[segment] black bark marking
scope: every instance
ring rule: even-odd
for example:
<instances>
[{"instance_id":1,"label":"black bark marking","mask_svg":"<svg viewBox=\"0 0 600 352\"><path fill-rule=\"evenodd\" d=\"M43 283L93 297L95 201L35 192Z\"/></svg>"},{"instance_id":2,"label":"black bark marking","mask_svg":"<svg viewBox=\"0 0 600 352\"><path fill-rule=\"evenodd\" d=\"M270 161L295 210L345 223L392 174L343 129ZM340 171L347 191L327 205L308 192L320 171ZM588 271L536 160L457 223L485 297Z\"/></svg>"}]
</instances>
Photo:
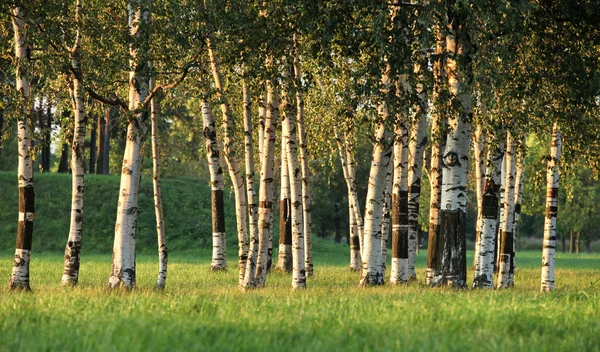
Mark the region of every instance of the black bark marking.
<instances>
[{"instance_id":1,"label":"black bark marking","mask_svg":"<svg viewBox=\"0 0 600 352\"><path fill-rule=\"evenodd\" d=\"M213 190L211 193L212 217L212 226L213 232L224 233L225 231L225 222L224 209L223 194L223 190Z\"/></svg>"},{"instance_id":2,"label":"black bark marking","mask_svg":"<svg viewBox=\"0 0 600 352\"><path fill-rule=\"evenodd\" d=\"M460 288L466 288L466 250L465 241L466 213L460 210L448 210L444 209L440 211L440 230L438 242L437 253L438 261L435 269L436 273L439 278L434 284L443 286L447 285Z\"/></svg>"}]
</instances>

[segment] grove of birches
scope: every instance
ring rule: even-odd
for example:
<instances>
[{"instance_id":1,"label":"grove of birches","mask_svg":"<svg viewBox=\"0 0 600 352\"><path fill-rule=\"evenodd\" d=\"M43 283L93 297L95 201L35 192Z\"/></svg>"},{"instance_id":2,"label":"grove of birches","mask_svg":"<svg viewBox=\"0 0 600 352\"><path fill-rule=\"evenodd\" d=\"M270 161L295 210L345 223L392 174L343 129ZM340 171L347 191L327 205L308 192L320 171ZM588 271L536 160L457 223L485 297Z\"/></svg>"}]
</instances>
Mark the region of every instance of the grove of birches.
<instances>
[{"instance_id":1,"label":"grove of birches","mask_svg":"<svg viewBox=\"0 0 600 352\"><path fill-rule=\"evenodd\" d=\"M136 285L136 222L141 174L152 175L158 255L157 289L167 286L169 228L164 226L160 174L176 174L173 155L183 164L209 166L212 220L212 270L237 270L240 290L267 289L270 270L290 273L292 289L309 289L313 273L312 238L321 233L312 220L334 206L348 224L349 264L359 286L398 285L418 281L434 287L510 289L519 282L514 279L519 260L516 243L524 191L543 193L531 206L544 219L536 234L542 234L540 291L555 290L555 260L561 220L589 241L599 234L597 199L582 200L581 186L597 185L600 168L600 5L597 0L345 0L341 1L153 0L3 0L0 9L0 129L4 143L13 138L18 156L18 226L10 290L31 290L29 269L35 228L45 225L35 221L35 172L49 172L50 144L58 144L59 168L72 174L70 227L64 229L65 255L61 285L77 285L81 258L86 252L83 219L91 209L85 207L85 174L119 172L120 180L111 269L106 275L108 287L130 289ZM225 222L224 203L234 201L238 263L228 262ZM344 206L319 199L328 196L311 186L342 176ZM416 277L415 256L420 247L427 251L426 277ZM570 209L562 219L558 194L565 192ZM115 135L124 142L119 154L109 148ZM474 261L467 263L467 243L474 243ZM467 217L467 199L476 210L476 219ZM474 270L474 282L467 282L467 270ZM421 189L429 189L425 203L421 197ZM467 228L474 228L473 241L467 234ZM279 217L279 230L274 228L274 217ZM534 148L537 157L527 158Z\"/></svg>"}]
</instances>

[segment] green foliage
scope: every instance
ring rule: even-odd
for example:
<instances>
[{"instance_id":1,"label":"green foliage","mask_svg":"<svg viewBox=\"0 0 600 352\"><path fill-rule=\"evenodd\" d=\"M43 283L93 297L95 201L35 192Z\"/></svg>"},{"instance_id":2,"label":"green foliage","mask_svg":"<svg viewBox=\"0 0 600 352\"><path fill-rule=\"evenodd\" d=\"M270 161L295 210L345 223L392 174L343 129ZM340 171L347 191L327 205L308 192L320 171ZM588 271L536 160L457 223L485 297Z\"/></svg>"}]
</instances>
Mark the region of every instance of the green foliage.
<instances>
[{"instance_id":1,"label":"green foliage","mask_svg":"<svg viewBox=\"0 0 600 352\"><path fill-rule=\"evenodd\" d=\"M580 256L557 254L557 291L550 294L539 294L540 252L521 253L514 289L508 290L472 291L428 288L419 283L366 289L357 287L358 273L348 271L348 246L315 239L315 275L308 280L308 290L290 292L290 275L270 273L266 289L241 293L237 287L237 270L231 269L226 272L209 272L210 250L189 249L185 254L173 250L169 257L169 273L166 290L162 292L152 291L156 278L156 255L138 255L137 288L131 292L104 289L110 266L110 255L82 255L80 283L77 288L59 287L63 260L60 254L33 255L31 265L33 293L10 294L0 289L0 351L27 351L50 350L75 351L100 350L154 351L175 350L248 351L333 351L342 348L346 351L392 350L445 351L483 350L488 351L597 351L600 341L598 334L600 310L600 274L597 269L598 255ZM0 255L0 277L9 277L12 254ZM423 279L425 256L422 252L417 258L417 276ZM230 261L236 255L230 251Z\"/></svg>"}]
</instances>

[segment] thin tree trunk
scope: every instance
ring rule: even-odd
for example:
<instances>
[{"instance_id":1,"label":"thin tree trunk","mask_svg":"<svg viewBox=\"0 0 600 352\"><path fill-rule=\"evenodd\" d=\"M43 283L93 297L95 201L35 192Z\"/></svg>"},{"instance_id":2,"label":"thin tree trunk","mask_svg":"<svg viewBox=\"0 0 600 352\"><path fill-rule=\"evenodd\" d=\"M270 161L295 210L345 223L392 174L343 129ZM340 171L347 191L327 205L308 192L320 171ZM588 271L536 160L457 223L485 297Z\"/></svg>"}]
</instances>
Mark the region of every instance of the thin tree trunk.
<instances>
[{"instance_id":1,"label":"thin tree trunk","mask_svg":"<svg viewBox=\"0 0 600 352\"><path fill-rule=\"evenodd\" d=\"M392 256L390 280L392 284L404 283L408 282L409 277L408 262L409 253L408 242L409 233L408 210L408 153L409 129L407 121L400 121L397 126L395 131L394 152L394 178L392 200Z\"/></svg>"},{"instance_id":2,"label":"thin tree trunk","mask_svg":"<svg viewBox=\"0 0 600 352\"><path fill-rule=\"evenodd\" d=\"M501 243L500 239L502 234L501 233L501 229L503 228L504 214L504 209L506 182L506 153L505 153L502 161L501 168L501 180L499 193L500 195L500 204L498 221L498 225L496 231L496 241L494 261L494 270L496 274L498 273L500 260L500 247ZM506 135L505 131L502 135Z\"/></svg>"},{"instance_id":3,"label":"thin tree trunk","mask_svg":"<svg viewBox=\"0 0 600 352\"><path fill-rule=\"evenodd\" d=\"M569 249L569 253L575 253L575 237L573 229L571 229L570 232L570 238Z\"/></svg>"},{"instance_id":4,"label":"thin tree trunk","mask_svg":"<svg viewBox=\"0 0 600 352\"><path fill-rule=\"evenodd\" d=\"M498 278L496 288L506 288L514 286L514 282L511 282L512 270L512 257L514 245L513 223L514 217L515 191L516 159L516 152L514 140L512 133L508 130L505 158L506 169L505 194L503 208L504 208L502 225L500 235L499 260Z\"/></svg>"},{"instance_id":5,"label":"thin tree trunk","mask_svg":"<svg viewBox=\"0 0 600 352\"><path fill-rule=\"evenodd\" d=\"M168 255L162 203L162 194L160 180L160 168L159 131L158 120L159 108L157 99L153 98L150 103L151 123L152 150L153 164L153 181L154 203L156 222L157 238L159 261L159 269L155 289L164 289L166 285L168 260ZM154 78L150 78L149 88L154 90Z\"/></svg>"},{"instance_id":6,"label":"thin tree trunk","mask_svg":"<svg viewBox=\"0 0 600 352\"><path fill-rule=\"evenodd\" d=\"M286 136L282 132L282 148L280 176L281 181L280 198L280 218L279 216L280 226L279 251L276 269L281 272L288 273L292 271L292 219L291 212L290 189L290 178L288 174L287 155L285 151L286 145Z\"/></svg>"},{"instance_id":7,"label":"thin tree trunk","mask_svg":"<svg viewBox=\"0 0 600 352\"><path fill-rule=\"evenodd\" d=\"M139 185L141 177L142 159L142 148L147 130L146 112L138 112L129 121L122 167L115 233L112 267L108 283L108 287L117 287L134 288L136 280L136 269L135 246ZM132 0L128 3L129 13L130 33L133 38L130 48L129 109L136 110L148 95L148 63L143 52L145 46L141 42L147 35L146 31L149 30L150 13L142 8L139 2ZM140 25L143 21L146 25Z\"/></svg>"},{"instance_id":8,"label":"thin tree trunk","mask_svg":"<svg viewBox=\"0 0 600 352\"><path fill-rule=\"evenodd\" d=\"M74 73L71 78L69 88L73 110L75 114L72 147L71 169L72 171L72 197L71 206L70 229L67 244L65 248L64 265L63 275L61 281L62 285L76 285L78 281L78 277L80 265L80 256L83 227L84 205L84 150L87 118L84 104L82 83ZM81 35L78 27L75 43L71 51L71 64L74 71L81 72L81 66L79 54L79 47L81 40ZM76 0L76 22L79 23L80 13L82 4L82 0Z\"/></svg>"},{"instance_id":9,"label":"thin tree trunk","mask_svg":"<svg viewBox=\"0 0 600 352\"><path fill-rule=\"evenodd\" d=\"M556 121L553 126L551 147L550 150L550 156L548 160L547 174L546 215L545 213L544 233L542 263L541 286L541 292L555 290L554 260L555 254L556 230L556 224L558 204L559 176L558 167L558 163L560 159L562 146L561 135Z\"/></svg>"},{"instance_id":10,"label":"thin tree trunk","mask_svg":"<svg viewBox=\"0 0 600 352\"><path fill-rule=\"evenodd\" d=\"M267 86L267 105L263 146L263 152L261 166L260 181L261 185L259 194L258 225L259 250L258 254L255 278L254 287L264 287L266 282L266 276L268 268L269 254L269 242L270 234L272 230L271 226L270 217L273 210L273 177L274 161L275 131L277 127L277 120L279 116L279 104L277 91L272 81L268 81Z\"/></svg>"},{"instance_id":11,"label":"thin tree trunk","mask_svg":"<svg viewBox=\"0 0 600 352\"><path fill-rule=\"evenodd\" d=\"M103 144L104 146L101 158L102 158L102 174L108 175L110 171L110 144L112 131L111 126L111 109L107 108L105 111L104 139Z\"/></svg>"},{"instance_id":12,"label":"thin tree trunk","mask_svg":"<svg viewBox=\"0 0 600 352\"><path fill-rule=\"evenodd\" d=\"M482 202L482 222L480 239L477 254L479 258L475 261L476 265L473 287L485 289L493 288L494 260L496 244L496 236L498 224L499 202L499 192L502 174L501 169L505 151L504 141L498 141L497 146L488 148L487 159L487 165L485 178L484 191Z\"/></svg>"},{"instance_id":13,"label":"thin tree trunk","mask_svg":"<svg viewBox=\"0 0 600 352\"><path fill-rule=\"evenodd\" d=\"M375 137L367 194L364 224L364 244L362 256L362 264L359 285L364 286L380 285L384 284L384 273L381 272L381 234L382 208L384 200L385 179L392 152L391 141L391 133L387 132L384 123L378 123L375 132ZM384 104L381 109L382 121L387 120L388 116L387 108Z\"/></svg>"},{"instance_id":14,"label":"thin tree trunk","mask_svg":"<svg viewBox=\"0 0 600 352\"><path fill-rule=\"evenodd\" d=\"M393 164L394 163L390 162L387 169L386 178L386 185L384 193L384 201L382 210L381 237L381 271L385 277L387 266L387 250L391 224L391 194L393 186Z\"/></svg>"},{"instance_id":15,"label":"thin tree trunk","mask_svg":"<svg viewBox=\"0 0 600 352\"><path fill-rule=\"evenodd\" d=\"M472 69L470 65L471 45L466 29L458 17L450 18L449 32L446 36L446 46L449 54L447 58L448 85L451 98L460 108L459 112L453 112L448 119L449 129L443 159L443 181L441 195L440 224L440 236L437 250L439 260L433 285L447 285L461 288L466 287L466 250L465 243L468 155L471 132L472 90Z\"/></svg>"},{"instance_id":16,"label":"thin tree trunk","mask_svg":"<svg viewBox=\"0 0 600 352\"><path fill-rule=\"evenodd\" d=\"M212 245L213 245L211 265L211 270L226 270L226 237L224 207L223 196L223 172L221 164L219 146L216 133L216 125L213 117L212 110L209 103L202 99L203 132L206 142L207 157L210 174L211 184L212 233Z\"/></svg>"},{"instance_id":17,"label":"thin tree trunk","mask_svg":"<svg viewBox=\"0 0 600 352\"><path fill-rule=\"evenodd\" d=\"M298 144L296 118L297 114L296 107L292 99L295 95L295 89L289 76L289 72L284 72L282 92L283 124L282 128L285 141L285 146L282 145L282 155L286 151L287 157L286 165L287 163L290 186L290 204L292 235L292 255L293 259L292 276L292 289L302 289L306 288L306 271L304 227L303 212L302 173L298 155Z\"/></svg>"},{"instance_id":18,"label":"thin tree trunk","mask_svg":"<svg viewBox=\"0 0 600 352\"><path fill-rule=\"evenodd\" d=\"M103 116L106 109L102 109L102 111L98 114L96 123L97 137L96 146L97 144L97 149L96 172L98 174L103 174L103 159L102 154L103 156L105 146L104 145L104 140L105 120Z\"/></svg>"},{"instance_id":19,"label":"thin tree trunk","mask_svg":"<svg viewBox=\"0 0 600 352\"><path fill-rule=\"evenodd\" d=\"M513 222L513 226L514 242L512 258L512 273L510 281L514 281L514 275L516 272L516 250L521 250L517 246L519 237L519 224L522 200L523 194L524 180L525 158L524 152L520 150L517 155L516 163L515 190L515 206Z\"/></svg>"},{"instance_id":20,"label":"thin tree trunk","mask_svg":"<svg viewBox=\"0 0 600 352\"><path fill-rule=\"evenodd\" d=\"M580 254L580 232L579 230L576 234L576 254Z\"/></svg>"},{"instance_id":21,"label":"thin tree trunk","mask_svg":"<svg viewBox=\"0 0 600 352\"><path fill-rule=\"evenodd\" d=\"M23 9L16 6L13 10L12 22L14 33L16 65L16 89L21 95L21 99L25 102L22 113L22 118L18 120L18 168L17 172L19 189L19 216L15 255L12 272L9 283L9 289L14 290L18 289L30 291L29 270L35 207L35 197L33 177L33 162L30 156L30 132L29 123L31 118L29 108L30 88L27 73L28 56L27 55L28 47L25 29L25 23Z\"/></svg>"},{"instance_id":22,"label":"thin tree trunk","mask_svg":"<svg viewBox=\"0 0 600 352\"><path fill-rule=\"evenodd\" d=\"M96 113L92 113L92 122L91 127L92 127L90 139L90 146L89 169L89 174L96 174L97 152L97 144L96 146L98 130L97 129L97 121L100 117L100 115Z\"/></svg>"},{"instance_id":23,"label":"thin tree trunk","mask_svg":"<svg viewBox=\"0 0 600 352\"><path fill-rule=\"evenodd\" d=\"M478 124L473 137L475 166L475 180L477 200L477 211L476 230L474 252L474 257L472 267L474 269L476 268L479 257L479 253L483 220L483 199L485 175L485 164L484 157L485 137L482 132L481 124Z\"/></svg>"},{"instance_id":24,"label":"thin tree trunk","mask_svg":"<svg viewBox=\"0 0 600 352\"><path fill-rule=\"evenodd\" d=\"M236 219L238 239L238 257L239 277L244 276L249 244L247 229L246 194L245 185L242 171L238 165L237 156L237 150L234 137L235 131L235 122L233 118L229 104L222 85L218 60L215 55L212 40L212 35L210 33L207 41L207 45L217 97L220 101L220 105L222 113L222 125L224 132L224 154L228 167L230 177L234 190L236 210Z\"/></svg>"},{"instance_id":25,"label":"thin tree trunk","mask_svg":"<svg viewBox=\"0 0 600 352\"><path fill-rule=\"evenodd\" d=\"M294 63L294 80L296 87L296 97L298 140L300 146L299 150L299 160L301 169L302 185L303 226L305 245L304 243L305 257L305 261L306 275L309 277L313 275L312 235L311 230L311 204L310 181L310 172L308 162L308 154L306 138L306 132L304 118L304 102L301 88L300 65L296 46L295 48ZM294 35L294 44L297 40L296 35Z\"/></svg>"},{"instance_id":26,"label":"thin tree trunk","mask_svg":"<svg viewBox=\"0 0 600 352\"><path fill-rule=\"evenodd\" d=\"M408 185L407 214L408 224L408 280L416 280L415 263L415 259L418 249L419 215L423 158L424 150L427 144L427 94L422 83L417 85L417 92L420 99L416 113L416 120L411 126L409 148ZM419 69L414 70L418 73L422 70Z\"/></svg>"},{"instance_id":27,"label":"thin tree trunk","mask_svg":"<svg viewBox=\"0 0 600 352\"><path fill-rule=\"evenodd\" d=\"M3 135L4 129L3 131L4 125L4 111L2 110L0 110L0 155L1 157L1 152L3 148L3 142L2 144L3 139Z\"/></svg>"},{"instance_id":28,"label":"thin tree trunk","mask_svg":"<svg viewBox=\"0 0 600 352\"><path fill-rule=\"evenodd\" d=\"M256 269L256 264L258 248L258 212L257 214L258 207L254 183L254 166L253 147L252 128L251 105L251 100L250 91L247 82L246 72L244 68L243 74L243 109L245 137L245 161L246 183L247 201L249 221L249 247L245 273L240 279L239 283L243 289L247 288L250 284L254 282L254 276Z\"/></svg>"}]
</instances>

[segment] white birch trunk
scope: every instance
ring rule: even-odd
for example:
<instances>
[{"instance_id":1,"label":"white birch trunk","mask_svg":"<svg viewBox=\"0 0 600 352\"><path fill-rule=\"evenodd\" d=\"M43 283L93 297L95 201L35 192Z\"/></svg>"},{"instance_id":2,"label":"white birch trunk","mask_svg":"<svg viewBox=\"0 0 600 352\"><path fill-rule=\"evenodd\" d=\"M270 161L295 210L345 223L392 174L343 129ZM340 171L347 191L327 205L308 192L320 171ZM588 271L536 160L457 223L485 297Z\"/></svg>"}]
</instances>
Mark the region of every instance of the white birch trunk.
<instances>
[{"instance_id":1,"label":"white birch trunk","mask_svg":"<svg viewBox=\"0 0 600 352\"><path fill-rule=\"evenodd\" d=\"M226 270L226 237L223 196L224 190L223 170L221 165L219 145L217 139L215 122L210 104L201 98L203 125L203 132L205 139L206 152L209 170L211 187L212 239L212 251L211 270Z\"/></svg>"},{"instance_id":2,"label":"white birch trunk","mask_svg":"<svg viewBox=\"0 0 600 352\"><path fill-rule=\"evenodd\" d=\"M516 247L518 235L518 225L520 217L524 183L525 158L525 154L522 149L518 152L516 161L515 192L515 206L513 224L514 244L513 248L512 263L512 268L511 281L514 281L514 276L516 272Z\"/></svg>"},{"instance_id":3,"label":"white birch trunk","mask_svg":"<svg viewBox=\"0 0 600 352\"><path fill-rule=\"evenodd\" d=\"M505 159L505 185L502 226L499 233L499 240L500 244L499 249L499 262L498 271L497 288L507 288L513 286L514 283L510 281L512 270L512 258L514 242L513 232L513 224L515 191L516 157L514 139L510 131L507 131L507 137Z\"/></svg>"},{"instance_id":4,"label":"white birch trunk","mask_svg":"<svg viewBox=\"0 0 600 352\"><path fill-rule=\"evenodd\" d=\"M263 145L263 156L261 164L259 200L258 217L258 227L259 247L254 286L260 288L265 286L269 257L269 240L272 229L270 219L272 213L273 203L273 177L274 161L275 131L277 127L277 120L279 116L279 109L278 94L273 84L270 80L267 84L267 107L265 123L265 129Z\"/></svg>"},{"instance_id":5,"label":"white birch trunk","mask_svg":"<svg viewBox=\"0 0 600 352\"><path fill-rule=\"evenodd\" d=\"M265 124L267 109L267 105L266 105L264 89L262 89L260 94L258 110L258 142L259 160L263 161L263 154L265 135Z\"/></svg>"},{"instance_id":6,"label":"white birch trunk","mask_svg":"<svg viewBox=\"0 0 600 352\"><path fill-rule=\"evenodd\" d=\"M35 206L35 196L33 178L33 162L30 156L30 113L29 109L30 89L28 74L27 52L28 48L25 29L24 13L22 8L16 6L13 10L12 22L14 34L16 65L16 88L24 104L22 115L18 122L18 168L17 172L19 192L19 209L18 228L15 254L12 273L9 282L9 290L17 289L30 291L29 271Z\"/></svg>"},{"instance_id":7,"label":"white birch trunk","mask_svg":"<svg viewBox=\"0 0 600 352\"><path fill-rule=\"evenodd\" d=\"M245 273L240 279L239 283L243 289L247 288L250 282L254 282L254 276L256 269L256 265L258 246L258 206L254 183L254 166L252 129L251 108L251 102L250 93L246 79L246 73L244 70L243 75L243 107L244 119L245 141L245 162L247 199L249 222L249 247Z\"/></svg>"},{"instance_id":8,"label":"white birch trunk","mask_svg":"<svg viewBox=\"0 0 600 352\"><path fill-rule=\"evenodd\" d=\"M136 280L136 272L135 247L139 184L141 176L142 158L141 152L147 128L147 123L144 112L138 112L129 122L121 175L120 190L115 228L115 237L113 251L113 261L108 286L113 288L121 286L127 288L134 288ZM141 50L146 46L138 42L146 35L141 31L148 30L150 17L150 13L141 9L141 4L137 1L131 0L128 5L129 11L129 25L131 37L135 37L130 45L130 65L131 69L129 80L129 110L136 110L148 95L148 63L143 61L144 55ZM146 22L145 26L140 26L140 22Z\"/></svg>"},{"instance_id":9,"label":"white birch trunk","mask_svg":"<svg viewBox=\"0 0 600 352\"><path fill-rule=\"evenodd\" d=\"M416 121L411 126L409 146L409 162L407 184L408 182L408 202L407 206L408 214L408 278L410 280L416 280L415 263L415 258L418 248L418 239L419 223L418 223L421 188L421 184L424 149L427 143L427 94L423 87L423 83L416 86L420 101L416 115Z\"/></svg>"},{"instance_id":10,"label":"white birch trunk","mask_svg":"<svg viewBox=\"0 0 600 352\"><path fill-rule=\"evenodd\" d=\"M157 281L155 288L160 290L165 288L167 276L168 254L166 239L162 201L162 194L160 180L160 161L159 138L160 133L158 125L159 111L157 99L153 98L150 102L151 124L152 151L153 163L153 180L154 202L157 235L157 239L159 260L159 267ZM150 90L154 89L154 78L150 77Z\"/></svg>"},{"instance_id":11,"label":"white birch trunk","mask_svg":"<svg viewBox=\"0 0 600 352\"><path fill-rule=\"evenodd\" d=\"M382 210L381 239L381 271L385 277L387 266L387 249L389 236L390 232L391 218L391 193L393 185L393 164L394 163L390 162L387 169L386 178L386 186L384 194L384 201Z\"/></svg>"},{"instance_id":12,"label":"white birch trunk","mask_svg":"<svg viewBox=\"0 0 600 352\"><path fill-rule=\"evenodd\" d=\"M474 134L474 148L475 170L475 179L477 203L477 210L476 231L474 251L474 258L472 267L476 268L479 257L478 252L480 248L480 242L483 223L482 212L483 197L485 176L485 164L484 157L485 137L482 132L482 128L480 124L478 124Z\"/></svg>"},{"instance_id":13,"label":"white birch trunk","mask_svg":"<svg viewBox=\"0 0 600 352\"><path fill-rule=\"evenodd\" d=\"M224 137L223 150L234 192L236 211L236 220L238 240L238 259L239 277L244 276L249 243L248 241L245 185L242 171L239 166L237 159L237 150L234 137L235 131L235 124L229 104L222 85L218 59L215 55L210 33L207 41L207 45L217 97L220 101L220 106L222 114L222 125L224 132Z\"/></svg>"},{"instance_id":14,"label":"white birch trunk","mask_svg":"<svg viewBox=\"0 0 600 352\"><path fill-rule=\"evenodd\" d=\"M498 224L496 232L496 237L495 258L494 267L495 273L498 273L500 258L500 248L501 240L500 242L501 232L502 227L503 229L504 213L504 205L506 182L506 153L505 153L502 161L501 168L501 180L499 193L500 195L500 206L499 211ZM505 135L506 131L502 134Z\"/></svg>"},{"instance_id":15,"label":"white birch trunk","mask_svg":"<svg viewBox=\"0 0 600 352\"><path fill-rule=\"evenodd\" d=\"M446 46L449 54L447 60L448 85L451 97L460 106L459 111L453 111L448 120L448 134L443 157L443 177L441 195L440 226L440 237L438 241L438 266L432 284L437 285L447 285L461 288L466 287L466 252L465 239L468 157L471 135L472 87L472 74L471 67L466 64L471 53L471 45L465 32L465 28L459 25L455 29L450 25L449 32L446 36Z\"/></svg>"},{"instance_id":16,"label":"white birch trunk","mask_svg":"<svg viewBox=\"0 0 600 352\"><path fill-rule=\"evenodd\" d=\"M383 123L379 123L376 128L375 133L375 141L373 150L371 166L369 178L364 224L364 246L362 254L362 264L359 286L365 286L380 285L384 284L384 277L381 271L381 224L382 208L384 200L385 178L392 151L390 139L391 135L386 129ZM387 107L383 105L382 110L383 120L387 120Z\"/></svg>"},{"instance_id":17,"label":"white birch trunk","mask_svg":"<svg viewBox=\"0 0 600 352\"><path fill-rule=\"evenodd\" d=\"M499 192L502 174L501 170L505 151L504 141L499 141L498 145L493 147L488 148L487 159L487 165L485 178L484 191L482 202L482 221L480 240L478 244L479 248L477 252L478 258L475 262L476 264L473 285L474 288L493 289L494 262L495 258L496 238L498 224L499 206Z\"/></svg>"},{"instance_id":18,"label":"white birch trunk","mask_svg":"<svg viewBox=\"0 0 600 352\"><path fill-rule=\"evenodd\" d=\"M394 153L394 177L392 205L392 256L390 280L392 284L405 283L409 280L408 259L408 238L409 234L408 209L408 151L409 129L407 121L401 121L396 128L395 132Z\"/></svg>"},{"instance_id":19,"label":"white birch trunk","mask_svg":"<svg viewBox=\"0 0 600 352\"><path fill-rule=\"evenodd\" d=\"M290 189L290 178L288 172L288 158L286 150L286 139L290 137L283 133L286 129L285 124L282 124L282 151L281 156L280 181L280 230L279 249L276 268L280 272L288 273L292 271L292 225L291 212Z\"/></svg>"},{"instance_id":20,"label":"white birch trunk","mask_svg":"<svg viewBox=\"0 0 600 352\"><path fill-rule=\"evenodd\" d=\"M544 228L541 281L541 292L553 291L555 288L555 280L554 267L556 236L556 227L558 203L559 178L558 165L561 155L562 144L560 131L556 122L553 125L551 145L546 177L547 182L546 209Z\"/></svg>"},{"instance_id":21,"label":"white birch trunk","mask_svg":"<svg viewBox=\"0 0 600 352\"><path fill-rule=\"evenodd\" d=\"M345 142L342 137L338 127L334 125L334 131L339 154L342 165L342 169L348 192L349 216L350 242L350 270L358 271L360 268L362 241L359 229L359 222L362 222L362 219L357 219L355 211L358 207L357 203L356 186L352 173L356 171L350 166L349 156L345 147Z\"/></svg>"},{"instance_id":22,"label":"white birch trunk","mask_svg":"<svg viewBox=\"0 0 600 352\"><path fill-rule=\"evenodd\" d=\"M77 75L72 75L72 79L69 85L72 106L74 113L74 129L72 145L71 170L72 170L72 195L71 206L70 227L68 239L65 249L64 262L64 268L61 283L63 285L76 285L78 281L83 224L84 206L84 152L86 125L86 116L82 85ZM79 47L81 40L81 34L79 29L80 13L82 4L81 0L76 1L76 8L75 19L77 23L76 39L71 51L71 61L72 69L79 73L81 72L81 66L79 54Z\"/></svg>"}]
</instances>

